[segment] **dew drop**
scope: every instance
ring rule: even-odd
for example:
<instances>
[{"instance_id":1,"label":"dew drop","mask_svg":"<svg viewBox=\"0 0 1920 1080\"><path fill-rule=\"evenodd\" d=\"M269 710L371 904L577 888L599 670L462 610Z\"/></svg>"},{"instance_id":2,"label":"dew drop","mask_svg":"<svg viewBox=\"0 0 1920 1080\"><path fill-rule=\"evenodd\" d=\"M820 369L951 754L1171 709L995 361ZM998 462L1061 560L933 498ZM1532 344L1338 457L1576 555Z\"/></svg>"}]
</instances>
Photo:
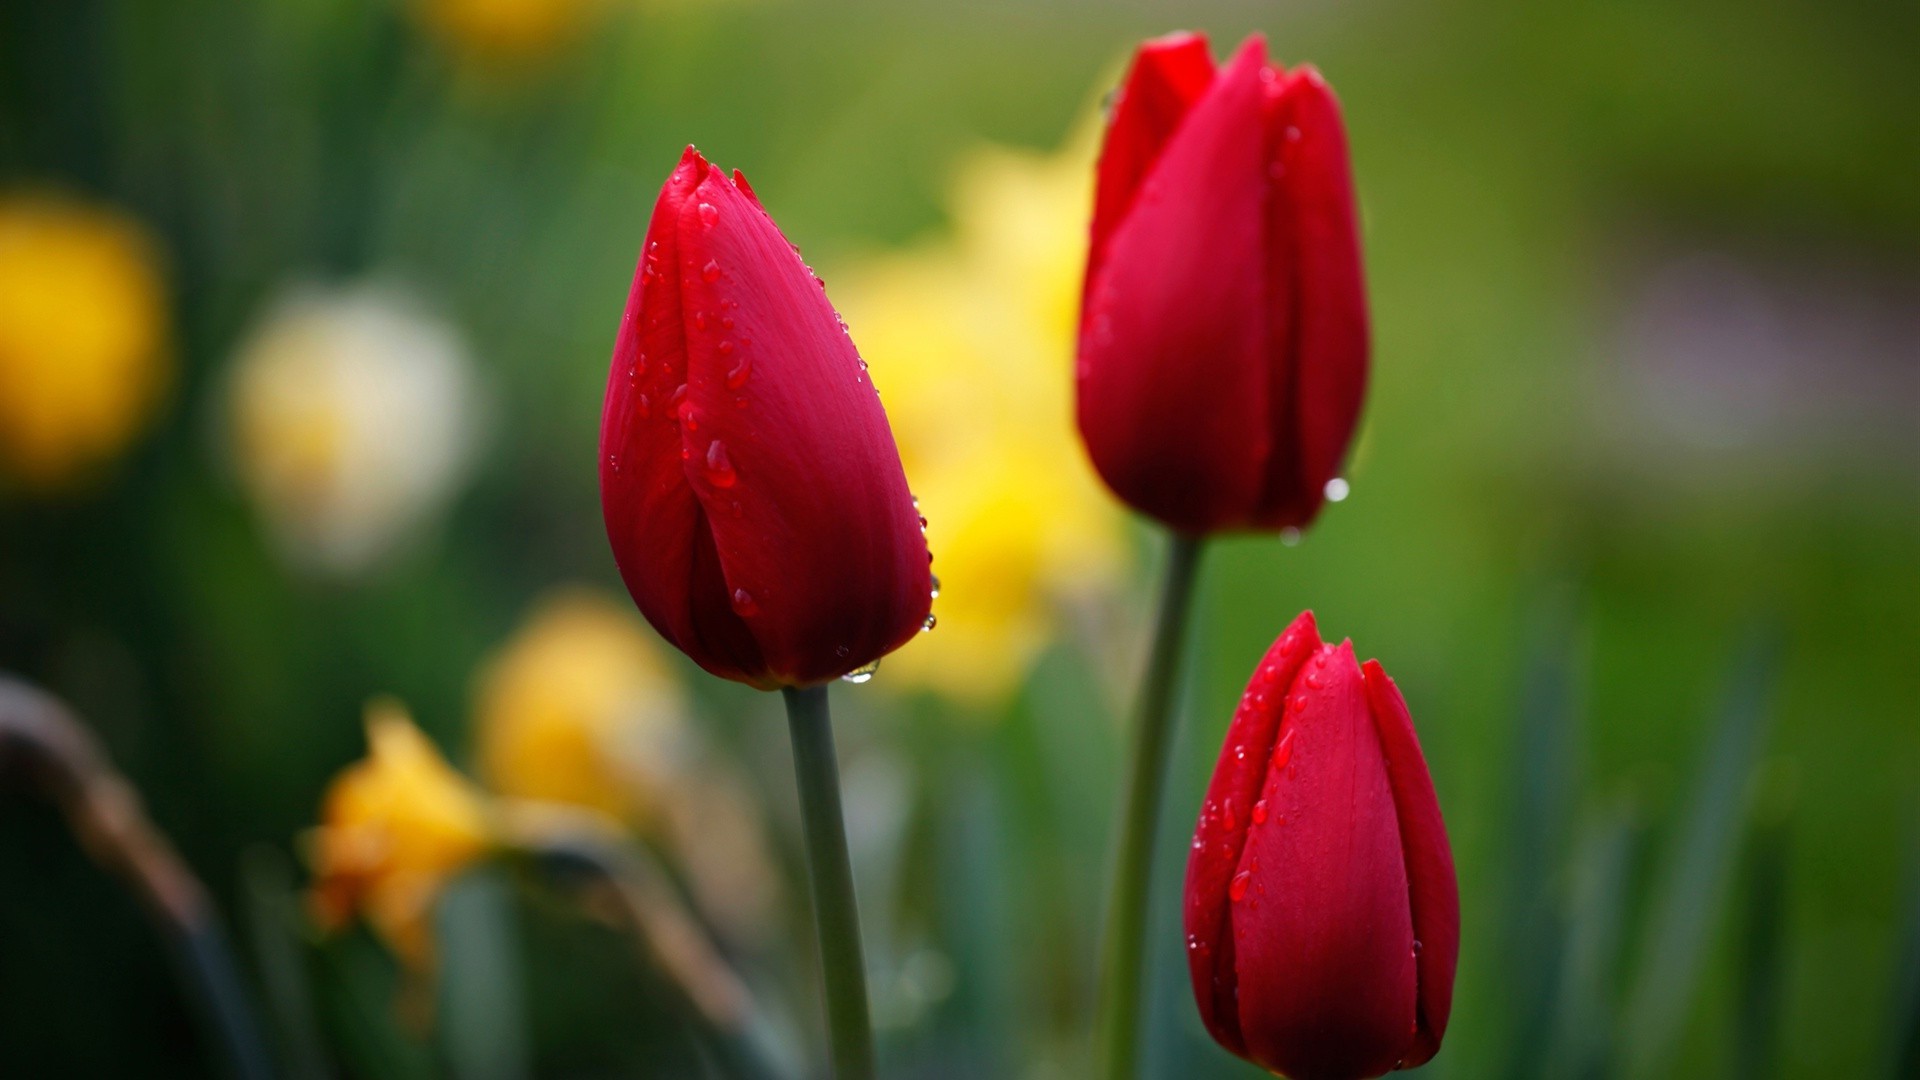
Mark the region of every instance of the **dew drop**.
<instances>
[{"instance_id":1,"label":"dew drop","mask_svg":"<svg viewBox=\"0 0 1920 1080\"><path fill-rule=\"evenodd\" d=\"M704 311L695 311L693 318L695 328L699 330L705 330L709 322L709 315Z\"/></svg>"},{"instance_id":2,"label":"dew drop","mask_svg":"<svg viewBox=\"0 0 1920 1080\"><path fill-rule=\"evenodd\" d=\"M1231 831L1238 828L1238 820L1231 797L1223 800L1219 816L1220 825L1222 829Z\"/></svg>"},{"instance_id":3,"label":"dew drop","mask_svg":"<svg viewBox=\"0 0 1920 1080\"><path fill-rule=\"evenodd\" d=\"M930 596L937 599L940 595L941 589L940 579L936 576L930 575Z\"/></svg>"},{"instance_id":4,"label":"dew drop","mask_svg":"<svg viewBox=\"0 0 1920 1080\"><path fill-rule=\"evenodd\" d=\"M1290 762L1292 755L1292 749L1291 742L1294 734L1290 731L1284 735L1276 746L1271 759L1272 769L1284 769Z\"/></svg>"},{"instance_id":5,"label":"dew drop","mask_svg":"<svg viewBox=\"0 0 1920 1080\"><path fill-rule=\"evenodd\" d=\"M710 259L703 267L701 272L703 280L710 283L718 280L721 275L721 269L717 261Z\"/></svg>"},{"instance_id":6,"label":"dew drop","mask_svg":"<svg viewBox=\"0 0 1920 1080\"><path fill-rule=\"evenodd\" d=\"M706 455L706 464L709 478L717 487L730 488L737 482L737 473L732 465L723 443L716 439L710 445Z\"/></svg>"},{"instance_id":7,"label":"dew drop","mask_svg":"<svg viewBox=\"0 0 1920 1080\"><path fill-rule=\"evenodd\" d=\"M880 661L876 660L868 664L853 670L842 676L842 680L854 684L863 684L871 680L879 667Z\"/></svg>"},{"instance_id":8,"label":"dew drop","mask_svg":"<svg viewBox=\"0 0 1920 1080\"><path fill-rule=\"evenodd\" d=\"M1295 527L1289 526L1281 529L1280 536L1281 542L1287 547L1297 546L1301 540L1301 531Z\"/></svg>"},{"instance_id":9,"label":"dew drop","mask_svg":"<svg viewBox=\"0 0 1920 1080\"><path fill-rule=\"evenodd\" d=\"M1254 825L1264 824L1268 818L1267 800L1261 799L1254 804L1251 813L1251 819Z\"/></svg>"},{"instance_id":10,"label":"dew drop","mask_svg":"<svg viewBox=\"0 0 1920 1080\"><path fill-rule=\"evenodd\" d=\"M725 382L728 389L733 390L739 390L747 383L751 367L751 362L749 358L743 355L734 367L728 371Z\"/></svg>"},{"instance_id":11,"label":"dew drop","mask_svg":"<svg viewBox=\"0 0 1920 1080\"><path fill-rule=\"evenodd\" d=\"M721 341L717 346L718 353L723 356L728 355L734 352L736 347L734 343L730 341Z\"/></svg>"},{"instance_id":12,"label":"dew drop","mask_svg":"<svg viewBox=\"0 0 1920 1080\"><path fill-rule=\"evenodd\" d=\"M1231 901L1236 902L1243 900L1248 890L1251 878L1251 871L1242 870L1232 878L1229 888L1229 897Z\"/></svg>"},{"instance_id":13,"label":"dew drop","mask_svg":"<svg viewBox=\"0 0 1920 1080\"><path fill-rule=\"evenodd\" d=\"M701 202L696 209L703 226L712 227L717 223L719 216L717 209L709 203Z\"/></svg>"},{"instance_id":14,"label":"dew drop","mask_svg":"<svg viewBox=\"0 0 1920 1080\"><path fill-rule=\"evenodd\" d=\"M1244 744L1236 744L1234 748L1234 759L1237 761L1244 761L1246 757L1246 749Z\"/></svg>"},{"instance_id":15,"label":"dew drop","mask_svg":"<svg viewBox=\"0 0 1920 1080\"><path fill-rule=\"evenodd\" d=\"M1327 501L1337 503L1345 500L1350 493L1350 485L1344 478L1336 477L1327 481L1324 490Z\"/></svg>"},{"instance_id":16,"label":"dew drop","mask_svg":"<svg viewBox=\"0 0 1920 1080\"><path fill-rule=\"evenodd\" d=\"M730 330L735 327L735 319L731 316L723 316L720 321L722 328Z\"/></svg>"},{"instance_id":17,"label":"dew drop","mask_svg":"<svg viewBox=\"0 0 1920 1080\"><path fill-rule=\"evenodd\" d=\"M1423 946L1421 940L1415 939L1412 943L1412 953L1417 956L1422 950Z\"/></svg>"},{"instance_id":18,"label":"dew drop","mask_svg":"<svg viewBox=\"0 0 1920 1080\"><path fill-rule=\"evenodd\" d=\"M636 396L636 411L640 419L644 420L650 418L651 412L651 403L648 395L643 393Z\"/></svg>"},{"instance_id":19,"label":"dew drop","mask_svg":"<svg viewBox=\"0 0 1920 1080\"><path fill-rule=\"evenodd\" d=\"M735 613L743 617L748 617L758 614L759 609L754 599L748 591L743 588L738 588L732 593L731 606Z\"/></svg>"},{"instance_id":20,"label":"dew drop","mask_svg":"<svg viewBox=\"0 0 1920 1080\"><path fill-rule=\"evenodd\" d=\"M922 631L924 632L933 630L937 624L937 618L933 613L929 613L923 622Z\"/></svg>"}]
</instances>

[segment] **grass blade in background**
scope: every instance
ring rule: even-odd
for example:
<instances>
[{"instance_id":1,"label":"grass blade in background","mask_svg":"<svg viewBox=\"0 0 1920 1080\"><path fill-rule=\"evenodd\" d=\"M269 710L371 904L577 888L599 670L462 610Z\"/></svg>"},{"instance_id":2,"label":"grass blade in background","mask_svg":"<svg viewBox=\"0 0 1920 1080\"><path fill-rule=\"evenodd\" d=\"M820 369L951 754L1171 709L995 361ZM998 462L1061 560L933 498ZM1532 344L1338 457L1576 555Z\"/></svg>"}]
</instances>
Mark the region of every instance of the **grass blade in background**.
<instances>
[{"instance_id":1,"label":"grass blade in background","mask_svg":"<svg viewBox=\"0 0 1920 1080\"><path fill-rule=\"evenodd\" d=\"M510 885L500 869L483 868L462 876L442 895L436 914L440 956L437 1027L443 1060L451 1080L520 1080L531 1074L530 1042L526 1028L525 981L518 953L519 944Z\"/></svg>"},{"instance_id":2,"label":"grass blade in background","mask_svg":"<svg viewBox=\"0 0 1920 1080\"><path fill-rule=\"evenodd\" d=\"M1750 782L1761 751L1779 651L1771 638L1756 635L1742 650L1677 833L1671 839L1650 897L1626 1007L1623 1032L1626 1072L1631 1078L1664 1075L1687 1019L1734 870Z\"/></svg>"},{"instance_id":3,"label":"grass blade in background","mask_svg":"<svg viewBox=\"0 0 1920 1080\"><path fill-rule=\"evenodd\" d=\"M1784 999L1787 950L1791 795L1776 784L1770 786L1747 850L1738 946L1737 999L1732 1056L1733 1074L1746 1080L1764 1080L1777 1074L1778 1036Z\"/></svg>"},{"instance_id":4,"label":"grass blade in background","mask_svg":"<svg viewBox=\"0 0 1920 1080\"><path fill-rule=\"evenodd\" d=\"M305 924L291 860L277 848L262 844L247 851L241 859L240 884L242 910L282 1067L288 1080L328 1080L332 1075L317 1020L302 934Z\"/></svg>"},{"instance_id":5,"label":"grass blade in background","mask_svg":"<svg viewBox=\"0 0 1920 1080\"><path fill-rule=\"evenodd\" d=\"M1616 1048L1612 1039L1616 1030L1615 999L1637 838L1630 807L1620 806L1587 831L1574 860L1565 939L1555 1000L1556 1010L1547 1054L1527 1065L1533 1070L1529 1075L1581 1080L1599 1080L1612 1072Z\"/></svg>"},{"instance_id":6,"label":"grass blade in background","mask_svg":"<svg viewBox=\"0 0 1920 1080\"><path fill-rule=\"evenodd\" d=\"M1511 762L1508 867L1499 949L1507 987L1507 1008L1513 1019L1505 1075L1516 1080L1537 1077L1558 1010L1555 993L1563 981L1561 943L1567 931L1554 903L1570 836L1569 823L1580 782L1580 727L1576 693L1574 623L1569 591L1553 591L1528 621L1528 649Z\"/></svg>"},{"instance_id":7,"label":"grass blade in background","mask_svg":"<svg viewBox=\"0 0 1920 1080\"><path fill-rule=\"evenodd\" d=\"M1891 1080L1902 1080L1920 1075L1920 832L1910 837L1906 859L1905 889L1892 1001L1892 1009L1884 1075Z\"/></svg>"}]
</instances>

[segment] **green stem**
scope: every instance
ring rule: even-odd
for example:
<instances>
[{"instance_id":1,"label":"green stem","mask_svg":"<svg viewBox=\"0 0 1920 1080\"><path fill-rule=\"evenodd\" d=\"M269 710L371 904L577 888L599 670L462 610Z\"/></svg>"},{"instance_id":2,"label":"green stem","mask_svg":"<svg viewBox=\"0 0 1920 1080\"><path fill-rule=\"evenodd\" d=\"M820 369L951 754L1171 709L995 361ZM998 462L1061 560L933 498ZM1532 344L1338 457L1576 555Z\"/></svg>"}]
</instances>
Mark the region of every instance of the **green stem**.
<instances>
[{"instance_id":1,"label":"green stem","mask_svg":"<svg viewBox=\"0 0 1920 1080\"><path fill-rule=\"evenodd\" d=\"M823 974L831 1056L838 1080L870 1080L876 1074L857 907L844 822L826 686L805 688L782 688L788 715Z\"/></svg>"},{"instance_id":2,"label":"green stem","mask_svg":"<svg viewBox=\"0 0 1920 1080\"><path fill-rule=\"evenodd\" d=\"M1156 826L1164 788L1174 718L1172 706L1182 648L1203 542L1201 538L1176 533L1171 536L1167 568L1151 650L1139 697L1113 877L1110 889L1100 1004L1103 1074L1113 1080L1130 1080L1136 1074L1145 928Z\"/></svg>"}]
</instances>

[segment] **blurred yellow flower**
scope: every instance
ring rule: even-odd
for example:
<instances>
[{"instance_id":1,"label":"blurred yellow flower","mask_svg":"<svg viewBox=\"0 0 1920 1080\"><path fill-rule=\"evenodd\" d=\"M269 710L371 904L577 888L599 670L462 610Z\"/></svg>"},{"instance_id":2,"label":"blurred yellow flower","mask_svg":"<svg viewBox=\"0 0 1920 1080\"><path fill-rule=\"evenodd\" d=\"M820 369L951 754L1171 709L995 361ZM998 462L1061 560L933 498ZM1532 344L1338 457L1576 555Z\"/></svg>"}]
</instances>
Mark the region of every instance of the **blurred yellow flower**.
<instances>
[{"instance_id":1,"label":"blurred yellow flower","mask_svg":"<svg viewBox=\"0 0 1920 1080\"><path fill-rule=\"evenodd\" d=\"M417 10L428 29L468 56L488 62L513 62L539 59L577 36L590 16L603 5L602 0L417 0Z\"/></svg>"},{"instance_id":2,"label":"blurred yellow flower","mask_svg":"<svg viewBox=\"0 0 1920 1080\"><path fill-rule=\"evenodd\" d=\"M115 211L45 195L0 195L0 469L28 487L47 489L69 485L121 451L149 417L168 378L165 302L154 243L138 224Z\"/></svg>"},{"instance_id":3,"label":"blurred yellow flower","mask_svg":"<svg viewBox=\"0 0 1920 1080\"><path fill-rule=\"evenodd\" d=\"M366 716L369 756L336 775L323 798L320 826L311 834L310 858L315 877L309 900L316 919L324 929L336 929L358 914L411 970L423 970L432 959L431 912L441 890L457 874L487 853L495 842L490 809L480 790L451 767L395 700L381 699L370 704Z\"/></svg>"},{"instance_id":4,"label":"blurred yellow flower","mask_svg":"<svg viewBox=\"0 0 1920 1080\"><path fill-rule=\"evenodd\" d=\"M1090 129L1052 157L999 148L980 149L962 165L952 192L952 233L839 269L832 287L888 408L908 476L921 501L942 592L934 607L938 627L886 660L888 682L925 685L976 705L998 701L1023 678L1036 655L1057 636L1063 607L1111 592L1124 577L1129 551L1122 515L1093 475L1075 434L1071 400L1072 358L1091 196L1094 141Z\"/></svg>"},{"instance_id":5,"label":"blurred yellow flower","mask_svg":"<svg viewBox=\"0 0 1920 1080\"><path fill-rule=\"evenodd\" d=\"M478 434L479 395L471 359L454 327L428 313L403 290L365 282L341 288L297 287L271 306L238 351L229 388L228 417L240 481L262 513L276 542L296 565L342 576L363 572L393 550L408 533L439 510L465 476Z\"/></svg>"},{"instance_id":6,"label":"blurred yellow flower","mask_svg":"<svg viewBox=\"0 0 1920 1080\"><path fill-rule=\"evenodd\" d=\"M593 807L622 820L651 823L690 756L686 698L651 632L629 605L577 587L556 592L540 603L525 624L477 676L475 711L478 768L488 786L505 796Z\"/></svg>"},{"instance_id":7,"label":"blurred yellow flower","mask_svg":"<svg viewBox=\"0 0 1920 1080\"><path fill-rule=\"evenodd\" d=\"M754 942L770 930L780 884L752 789L727 762L708 753L700 731L693 725L689 701L656 636L626 600L581 587L567 587L540 601L524 624L477 676L474 724L480 775L492 790L511 799L589 807L638 828L675 857L705 917L734 942Z\"/></svg>"}]
</instances>

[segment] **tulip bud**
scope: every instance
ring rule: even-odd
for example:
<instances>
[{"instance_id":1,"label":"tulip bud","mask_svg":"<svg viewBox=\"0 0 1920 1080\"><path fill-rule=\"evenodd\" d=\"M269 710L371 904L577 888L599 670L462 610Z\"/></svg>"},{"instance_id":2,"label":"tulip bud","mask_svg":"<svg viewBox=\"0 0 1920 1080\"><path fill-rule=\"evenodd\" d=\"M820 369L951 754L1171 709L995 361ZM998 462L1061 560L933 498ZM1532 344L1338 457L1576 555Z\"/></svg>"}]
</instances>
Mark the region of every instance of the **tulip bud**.
<instances>
[{"instance_id":1,"label":"tulip bud","mask_svg":"<svg viewBox=\"0 0 1920 1080\"><path fill-rule=\"evenodd\" d=\"M1115 103L1099 165L1077 366L1079 426L1092 460L1114 493L1137 509L1187 533L1305 526L1315 516L1339 468L1356 423L1367 377L1368 323L1346 138L1333 92L1311 66L1285 72L1267 63L1263 39L1252 36L1227 66L1216 73L1203 36L1182 34L1144 44Z\"/></svg>"},{"instance_id":2,"label":"tulip bud","mask_svg":"<svg viewBox=\"0 0 1920 1080\"><path fill-rule=\"evenodd\" d=\"M730 179L689 147L656 204L613 355L602 422L600 475L604 515L617 564L640 611L663 636L711 673L766 689L817 684L870 665L921 630L931 605L930 555L883 408L858 353L818 281L736 171Z\"/></svg>"},{"instance_id":3,"label":"tulip bud","mask_svg":"<svg viewBox=\"0 0 1920 1080\"><path fill-rule=\"evenodd\" d=\"M1184 896L1189 967L1201 1016L1216 1041L1243 1058L1300 1080L1349 1080L1420 1065L1436 1053L1448 1021L1458 947L1459 907L1452 856L1434 791L1404 700L1376 660L1357 665L1350 642L1322 644L1311 613L1303 613L1269 650L1249 684L1217 762L1190 851Z\"/></svg>"}]
</instances>

